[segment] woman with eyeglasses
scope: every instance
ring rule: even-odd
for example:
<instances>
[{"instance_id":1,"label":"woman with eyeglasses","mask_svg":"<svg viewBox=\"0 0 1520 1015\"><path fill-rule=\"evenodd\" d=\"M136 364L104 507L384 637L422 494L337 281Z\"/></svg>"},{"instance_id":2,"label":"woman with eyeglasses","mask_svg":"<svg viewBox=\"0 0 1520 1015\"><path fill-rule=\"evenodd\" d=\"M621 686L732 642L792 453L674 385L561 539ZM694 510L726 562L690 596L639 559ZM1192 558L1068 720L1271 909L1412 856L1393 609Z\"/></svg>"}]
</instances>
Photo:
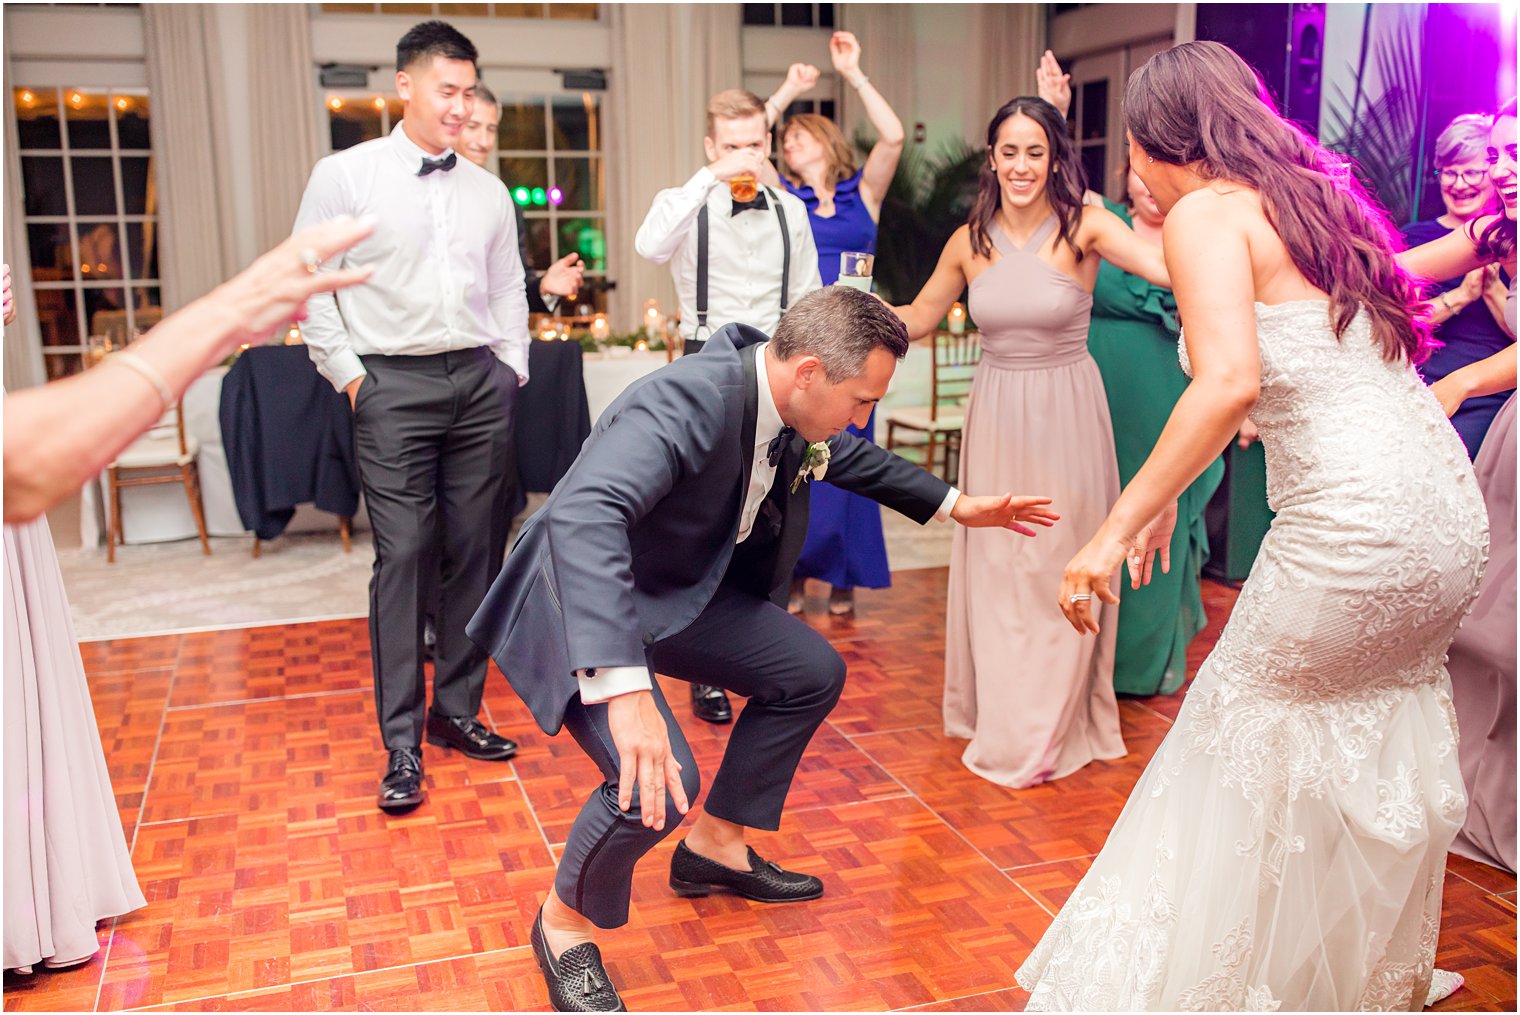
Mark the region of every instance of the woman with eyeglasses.
<instances>
[{"instance_id":1,"label":"woman with eyeglasses","mask_svg":"<svg viewBox=\"0 0 1520 1015\"><path fill-rule=\"evenodd\" d=\"M1507 348L1515 339L1503 318L1508 279L1496 263L1434 285L1427 304L1434 326L1435 350L1419 371L1434 391L1462 439L1470 457L1475 457L1494 417L1510 395L1510 390L1473 397L1466 381L1473 372L1462 370ZM1497 208L1497 195L1486 158L1491 118L1483 114L1465 114L1452 120L1436 140L1433 174L1439 182L1445 213L1436 218L1412 223L1402 231L1410 248L1434 240Z\"/></svg>"}]
</instances>

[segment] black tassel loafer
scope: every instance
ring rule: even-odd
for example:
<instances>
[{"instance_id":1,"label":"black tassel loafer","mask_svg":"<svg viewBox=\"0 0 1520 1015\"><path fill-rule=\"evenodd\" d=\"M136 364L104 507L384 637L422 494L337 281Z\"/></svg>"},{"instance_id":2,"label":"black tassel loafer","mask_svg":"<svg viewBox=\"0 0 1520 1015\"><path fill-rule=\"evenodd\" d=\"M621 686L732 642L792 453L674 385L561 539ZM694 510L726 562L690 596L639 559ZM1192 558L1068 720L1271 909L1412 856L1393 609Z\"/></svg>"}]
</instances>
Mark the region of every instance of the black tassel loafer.
<instances>
[{"instance_id":1,"label":"black tassel loafer","mask_svg":"<svg viewBox=\"0 0 1520 1015\"><path fill-rule=\"evenodd\" d=\"M549 949L542 928L542 909L540 909L530 933L531 947L547 985L551 1007L558 1012L607 1012L627 1010L604 967L598 946L592 942L575 945L556 958Z\"/></svg>"},{"instance_id":2,"label":"black tassel loafer","mask_svg":"<svg viewBox=\"0 0 1520 1015\"><path fill-rule=\"evenodd\" d=\"M817 877L785 870L772 862L764 860L751 848L747 848L750 871L742 871L729 867L695 853L681 841L672 856L669 884L679 897L701 897L716 893L732 893L754 901L769 903L805 901L820 898L824 892L823 882Z\"/></svg>"}]
</instances>

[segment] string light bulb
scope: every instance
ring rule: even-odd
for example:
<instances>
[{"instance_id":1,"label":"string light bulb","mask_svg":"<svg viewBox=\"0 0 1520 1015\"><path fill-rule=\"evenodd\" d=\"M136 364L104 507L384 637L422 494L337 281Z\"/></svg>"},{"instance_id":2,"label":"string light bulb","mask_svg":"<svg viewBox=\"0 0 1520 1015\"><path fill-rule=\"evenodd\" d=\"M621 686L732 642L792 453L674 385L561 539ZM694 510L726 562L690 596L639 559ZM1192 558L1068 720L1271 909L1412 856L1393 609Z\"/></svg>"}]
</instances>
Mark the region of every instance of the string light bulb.
<instances>
[{"instance_id":1,"label":"string light bulb","mask_svg":"<svg viewBox=\"0 0 1520 1015\"><path fill-rule=\"evenodd\" d=\"M386 105L385 99L382 97L376 97L373 102L374 108L377 110L384 110Z\"/></svg>"},{"instance_id":2,"label":"string light bulb","mask_svg":"<svg viewBox=\"0 0 1520 1015\"><path fill-rule=\"evenodd\" d=\"M118 97L115 101L116 108L120 111L125 111L129 108L130 102L126 97Z\"/></svg>"},{"instance_id":3,"label":"string light bulb","mask_svg":"<svg viewBox=\"0 0 1520 1015\"><path fill-rule=\"evenodd\" d=\"M72 93L69 100L71 104L77 107L82 105L83 101L83 97L78 91Z\"/></svg>"},{"instance_id":4,"label":"string light bulb","mask_svg":"<svg viewBox=\"0 0 1520 1015\"><path fill-rule=\"evenodd\" d=\"M344 104L342 99L338 97L334 97L329 100L328 105L331 110L338 111L342 109Z\"/></svg>"},{"instance_id":5,"label":"string light bulb","mask_svg":"<svg viewBox=\"0 0 1520 1015\"><path fill-rule=\"evenodd\" d=\"M29 90L23 90L20 94L20 100L24 105L31 106L35 101L35 95Z\"/></svg>"}]
</instances>

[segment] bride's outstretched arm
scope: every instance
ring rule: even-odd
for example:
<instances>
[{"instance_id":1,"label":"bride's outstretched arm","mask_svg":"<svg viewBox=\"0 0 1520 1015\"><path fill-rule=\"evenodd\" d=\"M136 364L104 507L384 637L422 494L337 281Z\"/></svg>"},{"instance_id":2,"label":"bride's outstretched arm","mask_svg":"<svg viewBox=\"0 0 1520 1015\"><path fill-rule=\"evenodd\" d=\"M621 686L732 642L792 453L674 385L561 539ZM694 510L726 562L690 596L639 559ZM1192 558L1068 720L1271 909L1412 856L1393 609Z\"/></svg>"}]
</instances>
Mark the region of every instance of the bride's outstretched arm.
<instances>
[{"instance_id":1,"label":"bride's outstretched arm","mask_svg":"<svg viewBox=\"0 0 1520 1015\"><path fill-rule=\"evenodd\" d=\"M1162 239L1184 329L1194 380L1180 398L1149 458L1121 495L1097 535L1069 562L1061 588L1059 605L1077 631L1097 633L1099 628L1087 599L1070 600L1071 595L1090 596L1111 604L1119 601L1110 584L1112 574L1133 550L1151 542L1147 529L1230 443L1258 396L1260 377L1254 310L1254 283L1245 227L1234 208L1211 192L1201 191L1179 202L1168 215Z\"/></svg>"}]
</instances>

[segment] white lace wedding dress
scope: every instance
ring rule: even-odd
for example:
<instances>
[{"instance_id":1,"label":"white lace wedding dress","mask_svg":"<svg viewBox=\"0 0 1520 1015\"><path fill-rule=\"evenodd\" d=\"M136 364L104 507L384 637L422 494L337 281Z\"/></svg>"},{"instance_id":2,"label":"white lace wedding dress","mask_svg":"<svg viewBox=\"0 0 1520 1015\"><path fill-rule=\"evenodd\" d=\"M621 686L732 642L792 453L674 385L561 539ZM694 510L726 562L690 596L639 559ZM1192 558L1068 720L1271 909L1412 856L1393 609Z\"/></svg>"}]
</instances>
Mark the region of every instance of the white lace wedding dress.
<instances>
[{"instance_id":1,"label":"white lace wedding dress","mask_svg":"<svg viewBox=\"0 0 1520 1015\"><path fill-rule=\"evenodd\" d=\"M1190 689L1175 724L1143 774L1100 855L1017 975L1033 1010L1420 1010L1432 978L1446 853L1466 810L1444 654L1477 589L1487 552L1486 511L1462 443L1412 367L1382 360L1364 312L1338 342L1322 300L1256 307L1262 392L1253 413L1268 457L1268 499L1277 514L1229 622Z\"/></svg>"}]
</instances>

